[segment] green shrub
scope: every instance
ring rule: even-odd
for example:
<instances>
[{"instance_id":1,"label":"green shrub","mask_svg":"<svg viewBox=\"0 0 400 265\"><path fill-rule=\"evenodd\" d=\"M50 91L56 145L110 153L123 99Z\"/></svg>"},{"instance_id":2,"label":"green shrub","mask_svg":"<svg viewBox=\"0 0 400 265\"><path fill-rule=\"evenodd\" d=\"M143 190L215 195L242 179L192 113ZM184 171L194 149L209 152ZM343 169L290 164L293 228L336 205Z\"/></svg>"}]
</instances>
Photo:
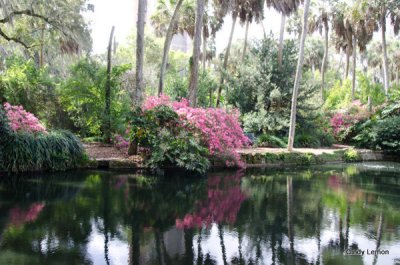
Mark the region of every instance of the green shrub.
<instances>
[{"instance_id":1,"label":"green shrub","mask_svg":"<svg viewBox=\"0 0 400 265\"><path fill-rule=\"evenodd\" d=\"M376 128L376 143L377 147L385 151L391 152L400 153L400 116L393 116L378 122Z\"/></svg>"},{"instance_id":2,"label":"green shrub","mask_svg":"<svg viewBox=\"0 0 400 265\"><path fill-rule=\"evenodd\" d=\"M37 135L25 133L11 133L7 142L3 145L2 149L3 157L0 166L0 171L17 172L21 172L41 170L64 170L77 167L83 164L85 160L85 155L83 147L78 138L70 132L64 131L54 131L47 134L39 134Z\"/></svg>"},{"instance_id":3,"label":"green shrub","mask_svg":"<svg viewBox=\"0 0 400 265\"><path fill-rule=\"evenodd\" d=\"M267 134L263 134L258 137L256 142L257 146L262 147L285 148L283 147L286 147L286 143L281 139L279 137Z\"/></svg>"},{"instance_id":4,"label":"green shrub","mask_svg":"<svg viewBox=\"0 0 400 265\"><path fill-rule=\"evenodd\" d=\"M146 148L150 151L147 163L151 168L163 168L172 166L176 166L191 171L195 171L202 174L206 172L210 165L208 158L209 153L207 148L200 142L200 138L195 129L185 124L183 124L176 112L171 108L163 104L152 109L143 112L139 109L132 115L133 119L131 123L131 140L137 143L141 147Z\"/></svg>"},{"instance_id":5,"label":"green shrub","mask_svg":"<svg viewBox=\"0 0 400 265\"><path fill-rule=\"evenodd\" d=\"M294 146L297 147L304 147L317 148L321 146L321 142L320 141L315 135L305 134L299 134L295 136L294 142Z\"/></svg>"},{"instance_id":6,"label":"green shrub","mask_svg":"<svg viewBox=\"0 0 400 265\"><path fill-rule=\"evenodd\" d=\"M343 157L344 161L349 162L354 162L361 161L361 158L356 150L352 148L348 148L343 155Z\"/></svg>"}]
</instances>

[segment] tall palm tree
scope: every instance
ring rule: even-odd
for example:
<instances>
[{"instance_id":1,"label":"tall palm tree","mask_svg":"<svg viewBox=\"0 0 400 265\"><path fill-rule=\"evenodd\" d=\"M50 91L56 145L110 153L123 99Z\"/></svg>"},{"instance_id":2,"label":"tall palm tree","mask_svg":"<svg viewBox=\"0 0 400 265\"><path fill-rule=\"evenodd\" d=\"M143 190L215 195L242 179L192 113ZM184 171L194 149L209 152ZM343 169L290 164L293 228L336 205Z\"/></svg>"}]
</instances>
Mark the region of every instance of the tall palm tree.
<instances>
[{"instance_id":1,"label":"tall palm tree","mask_svg":"<svg viewBox=\"0 0 400 265\"><path fill-rule=\"evenodd\" d=\"M227 47L225 51L224 60L222 68L224 72L227 68L230 51L237 18L239 17L240 22L243 24L249 22L250 24L253 20L260 21L263 15L263 11L264 1L258 0L220 0L215 4L215 8L218 10L217 14L219 17L221 19L229 13L233 14L232 15L232 25L229 38ZM216 106L218 107L220 104L221 94L224 81L223 73L221 73L220 81L217 93L217 97ZM245 41L245 46L247 46L247 37ZM243 51L243 58L245 54Z\"/></svg>"},{"instance_id":2,"label":"tall palm tree","mask_svg":"<svg viewBox=\"0 0 400 265\"><path fill-rule=\"evenodd\" d=\"M112 64L111 60L112 54L112 43L114 34L114 30L115 28L113 25L112 27L109 39L107 55L107 76L105 88L105 111L104 132L104 138L106 143L110 143L111 141L111 72Z\"/></svg>"},{"instance_id":3,"label":"tall palm tree","mask_svg":"<svg viewBox=\"0 0 400 265\"><path fill-rule=\"evenodd\" d=\"M381 30L382 44L382 54L383 68L384 84L384 88L386 96L388 96L389 88L389 79L390 81L388 66L387 46L386 39L386 19L390 17L390 21L394 28L395 35L399 34L400 26L400 6L397 0L374 0L374 5L376 11L377 9L379 18L378 18Z\"/></svg>"},{"instance_id":4,"label":"tall palm tree","mask_svg":"<svg viewBox=\"0 0 400 265\"><path fill-rule=\"evenodd\" d=\"M239 8L237 9L239 16L241 25L245 24L245 37L243 50L242 55L242 59L244 59L246 54L247 45L248 37L248 33L249 25L255 20L258 24L258 22L262 21L263 17L264 9L264 1L262 0L241 0L243 1L239 1Z\"/></svg>"},{"instance_id":5,"label":"tall palm tree","mask_svg":"<svg viewBox=\"0 0 400 265\"><path fill-rule=\"evenodd\" d=\"M200 46L201 44L201 36L203 25L204 1L205 0L197 0L195 30L193 48L193 53L191 65L191 69L189 85L189 101L192 106L196 106L197 96L198 77L199 71Z\"/></svg>"},{"instance_id":6,"label":"tall palm tree","mask_svg":"<svg viewBox=\"0 0 400 265\"><path fill-rule=\"evenodd\" d=\"M144 30L146 13L147 5L147 0L138 0L138 12L137 27L136 50L136 89L134 106L140 106L143 99L144 90L143 71L144 49Z\"/></svg>"},{"instance_id":7,"label":"tall palm tree","mask_svg":"<svg viewBox=\"0 0 400 265\"><path fill-rule=\"evenodd\" d=\"M279 42L278 59L279 65L282 65L283 51L283 38L285 26L286 16L289 16L297 10L299 6L303 1L304 0L287 0L283 1L279 0L266 0L266 3L269 8L273 8L274 9L281 14L281 20L280 33Z\"/></svg>"},{"instance_id":8,"label":"tall palm tree","mask_svg":"<svg viewBox=\"0 0 400 265\"><path fill-rule=\"evenodd\" d=\"M295 132L296 119L297 109L297 102L298 92L302 75L302 69L304 57L304 49L305 39L307 34L308 12L309 12L310 0L305 0L304 7L303 18L302 31L299 50L299 56L297 65L295 81L293 90L291 110L290 123L288 143L288 151L292 151L293 147Z\"/></svg>"},{"instance_id":9,"label":"tall palm tree","mask_svg":"<svg viewBox=\"0 0 400 265\"><path fill-rule=\"evenodd\" d=\"M325 71L327 67L328 56L329 40L329 29L330 11L330 7L327 2L328 1L322 0L324 1L319 1L317 6L312 4L312 11L310 16L309 25L308 29L310 33L314 32L318 30L321 35L324 30L324 54L322 63L321 68L321 99L323 100L325 77Z\"/></svg>"},{"instance_id":10,"label":"tall palm tree","mask_svg":"<svg viewBox=\"0 0 400 265\"><path fill-rule=\"evenodd\" d=\"M144 95L143 67L144 55L144 32L145 20L147 4L147 0L138 0L138 11L137 26L136 49L136 60L135 83L135 87L133 99L133 105L136 107L140 107L142 103ZM131 141L129 145L128 152L129 155L137 155L137 145L136 141Z\"/></svg>"},{"instance_id":11,"label":"tall palm tree","mask_svg":"<svg viewBox=\"0 0 400 265\"><path fill-rule=\"evenodd\" d=\"M159 82L158 95L162 94L163 90L164 82L164 75L166 68L168 57L168 55L171 43L173 36L177 31L177 26L180 8L181 8L183 1L184 0L178 0L178 2L177 2L168 27L165 38L163 52L163 56L161 65ZM168 9L163 9L159 8L158 11L162 11L162 13L158 13L154 14L151 19L152 19L152 25L153 23L153 17L155 22L157 18L159 18L161 14L168 12ZM160 5L164 4L165 7L165 1L160 1L158 5L160 6Z\"/></svg>"}]
</instances>

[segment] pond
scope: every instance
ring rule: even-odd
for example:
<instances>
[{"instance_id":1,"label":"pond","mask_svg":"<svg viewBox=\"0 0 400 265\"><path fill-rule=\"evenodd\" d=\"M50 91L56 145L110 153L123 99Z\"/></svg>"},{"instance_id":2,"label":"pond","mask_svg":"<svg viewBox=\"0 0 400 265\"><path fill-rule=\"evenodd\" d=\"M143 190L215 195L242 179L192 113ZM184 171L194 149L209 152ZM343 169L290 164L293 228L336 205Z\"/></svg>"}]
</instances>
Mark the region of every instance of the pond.
<instances>
[{"instance_id":1,"label":"pond","mask_svg":"<svg viewBox=\"0 0 400 265\"><path fill-rule=\"evenodd\" d=\"M163 177L151 177L119 171L81 171L6 178L0 179L0 264L117 264L353 264L400 264L400 163L376 163L346 164L282 170L262 169L251 169L240 171L213 172L206 178L177 175L167 175ZM344 255L345 251L355 253L364 251L363 255Z\"/></svg>"}]
</instances>

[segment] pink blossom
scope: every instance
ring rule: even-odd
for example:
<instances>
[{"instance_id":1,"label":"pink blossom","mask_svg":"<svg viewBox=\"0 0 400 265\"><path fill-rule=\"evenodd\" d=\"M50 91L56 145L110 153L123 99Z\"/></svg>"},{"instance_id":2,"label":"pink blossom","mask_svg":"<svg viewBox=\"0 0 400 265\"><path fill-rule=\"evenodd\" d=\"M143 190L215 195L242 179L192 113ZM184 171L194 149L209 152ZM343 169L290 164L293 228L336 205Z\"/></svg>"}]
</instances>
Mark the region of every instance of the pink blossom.
<instances>
[{"instance_id":1,"label":"pink blossom","mask_svg":"<svg viewBox=\"0 0 400 265\"><path fill-rule=\"evenodd\" d=\"M40 122L32 113L25 111L22 106L13 106L6 102L4 105L4 109L5 109L10 128L16 132L22 132L37 133L41 132L43 133L47 133L45 128Z\"/></svg>"},{"instance_id":2,"label":"pink blossom","mask_svg":"<svg viewBox=\"0 0 400 265\"><path fill-rule=\"evenodd\" d=\"M211 155L225 162L226 167L232 167L234 166L243 167L244 165L235 149L250 145L249 144L249 140L244 134L239 122L239 111L235 109L230 111L217 108L197 108L189 107L189 102L186 98L179 101L171 101L167 95L160 95L160 97L151 96L146 99L143 105L143 110L148 110L160 105L166 105L172 107L179 115L181 120L187 124L195 127L200 133L202 139L208 148Z\"/></svg>"}]
</instances>

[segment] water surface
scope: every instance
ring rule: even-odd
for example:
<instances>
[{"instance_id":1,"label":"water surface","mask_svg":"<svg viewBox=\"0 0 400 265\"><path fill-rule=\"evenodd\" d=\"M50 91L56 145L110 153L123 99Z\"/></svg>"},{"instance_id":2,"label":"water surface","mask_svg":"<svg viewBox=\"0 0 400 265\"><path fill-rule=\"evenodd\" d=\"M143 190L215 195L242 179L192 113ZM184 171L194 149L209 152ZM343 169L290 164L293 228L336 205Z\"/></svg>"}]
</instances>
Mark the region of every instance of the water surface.
<instances>
[{"instance_id":1,"label":"water surface","mask_svg":"<svg viewBox=\"0 0 400 265\"><path fill-rule=\"evenodd\" d=\"M362 163L299 169L278 170L264 169L210 173L207 178L170 175L158 178L124 172L96 171L69 172L19 177L2 177L0 181L0 264L117 264L326 264L400 264L400 164L390 163ZM363 255L344 255L345 250L355 252L365 251ZM379 249L380 255L366 254Z\"/></svg>"}]
</instances>

